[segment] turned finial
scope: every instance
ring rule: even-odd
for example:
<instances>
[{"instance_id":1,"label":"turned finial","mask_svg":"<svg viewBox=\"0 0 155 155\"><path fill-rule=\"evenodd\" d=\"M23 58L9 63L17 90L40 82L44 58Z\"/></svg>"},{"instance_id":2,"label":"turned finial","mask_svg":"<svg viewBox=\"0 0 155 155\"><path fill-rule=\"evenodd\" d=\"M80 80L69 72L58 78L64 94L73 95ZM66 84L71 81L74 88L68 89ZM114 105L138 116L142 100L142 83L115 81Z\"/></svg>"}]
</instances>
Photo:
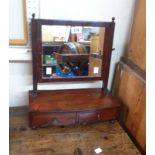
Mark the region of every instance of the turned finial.
<instances>
[{"instance_id":1,"label":"turned finial","mask_svg":"<svg viewBox=\"0 0 155 155\"><path fill-rule=\"evenodd\" d=\"M35 13L33 13L32 16L33 20L35 17Z\"/></svg>"},{"instance_id":2,"label":"turned finial","mask_svg":"<svg viewBox=\"0 0 155 155\"><path fill-rule=\"evenodd\" d=\"M115 17L112 17L112 22L116 21L115 20Z\"/></svg>"}]
</instances>

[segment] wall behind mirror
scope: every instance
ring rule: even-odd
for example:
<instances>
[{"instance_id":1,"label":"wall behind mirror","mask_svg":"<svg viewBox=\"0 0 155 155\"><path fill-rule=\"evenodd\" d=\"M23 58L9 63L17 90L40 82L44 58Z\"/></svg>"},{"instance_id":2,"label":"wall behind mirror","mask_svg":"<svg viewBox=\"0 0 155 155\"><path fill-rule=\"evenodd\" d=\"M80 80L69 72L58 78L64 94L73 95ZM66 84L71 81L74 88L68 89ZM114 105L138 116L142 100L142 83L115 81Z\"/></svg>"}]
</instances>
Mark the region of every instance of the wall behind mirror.
<instances>
[{"instance_id":1,"label":"wall behind mirror","mask_svg":"<svg viewBox=\"0 0 155 155\"><path fill-rule=\"evenodd\" d=\"M136 0L131 0L127 2L123 0L96 0L92 1L88 0L79 0L75 1L67 0L26 0L27 11L28 33L28 42L27 46L17 47L18 46L10 47L9 50L10 72L9 76L10 80L10 88L9 93L10 97L10 101L9 106L17 106L28 105L28 97L27 93L29 89L32 89L32 71L31 65L32 67L31 60L31 40L30 21L32 16L32 12L36 14L36 18L47 18L58 19L91 20L102 21L111 20L111 17L115 16L116 20L116 25L114 39L114 44L115 50L112 54L112 59L111 64L109 81L108 88L110 89L111 87L115 65L116 62L118 62L127 44L128 40L130 36L130 28L132 24L132 19L134 11L135 3ZM73 83L74 82L67 84L62 84L54 83L51 85L41 84L37 87L40 89L60 89L65 88L63 89L76 88L96 88L101 86L101 82Z\"/></svg>"}]
</instances>

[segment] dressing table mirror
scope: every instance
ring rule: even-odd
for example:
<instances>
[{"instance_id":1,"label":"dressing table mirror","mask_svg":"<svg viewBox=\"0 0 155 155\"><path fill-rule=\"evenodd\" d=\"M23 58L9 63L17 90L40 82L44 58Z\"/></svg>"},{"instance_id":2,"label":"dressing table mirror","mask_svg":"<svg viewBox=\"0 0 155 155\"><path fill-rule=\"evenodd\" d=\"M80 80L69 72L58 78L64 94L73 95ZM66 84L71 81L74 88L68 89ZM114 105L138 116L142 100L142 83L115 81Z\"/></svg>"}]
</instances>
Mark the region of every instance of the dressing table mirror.
<instances>
[{"instance_id":1,"label":"dressing table mirror","mask_svg":"<svg viewBox=\"0 0 155 155\"><path fill-rule=\"evenodd\" d=\"M29 123L31 128L51 126L63 126L79 124L84 124L101 121L117 119L120 105L116 98L109 94L106 93L108 80L110 63L114 31L115 23L113 17L111 22L80 21L57 20L41 19L35 19L34 13L31 24L32 28L32 48L33 70L33 90L29 91ZM59 90L37 90L37 84L40 83L60 82L79 81L100 81L104 82L101 89L81 89Z\"/></svg>"}]
</instances>

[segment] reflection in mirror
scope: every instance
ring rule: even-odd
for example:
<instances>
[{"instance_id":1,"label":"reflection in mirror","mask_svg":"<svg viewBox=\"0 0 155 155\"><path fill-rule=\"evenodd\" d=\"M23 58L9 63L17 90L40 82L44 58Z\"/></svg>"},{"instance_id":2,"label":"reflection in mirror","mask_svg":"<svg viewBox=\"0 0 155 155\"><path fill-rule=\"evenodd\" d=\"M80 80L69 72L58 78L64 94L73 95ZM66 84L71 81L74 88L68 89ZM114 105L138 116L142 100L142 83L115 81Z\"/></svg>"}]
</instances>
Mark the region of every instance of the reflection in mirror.
<instances>
[{"instance_id":1,"label":"reflection in mirror","mask_svg":"<svg viewBox=\"0 0 155 155\"><path fill-rule=\"evenodd\" d=\"M104 45L104 41L105 29L104 27L72 26L49 25L42 25L42 51L43 53L42 58L43 74L43 78L67 78L84 76L101 77L102 61Z\"/></svg>"}]
</instances>

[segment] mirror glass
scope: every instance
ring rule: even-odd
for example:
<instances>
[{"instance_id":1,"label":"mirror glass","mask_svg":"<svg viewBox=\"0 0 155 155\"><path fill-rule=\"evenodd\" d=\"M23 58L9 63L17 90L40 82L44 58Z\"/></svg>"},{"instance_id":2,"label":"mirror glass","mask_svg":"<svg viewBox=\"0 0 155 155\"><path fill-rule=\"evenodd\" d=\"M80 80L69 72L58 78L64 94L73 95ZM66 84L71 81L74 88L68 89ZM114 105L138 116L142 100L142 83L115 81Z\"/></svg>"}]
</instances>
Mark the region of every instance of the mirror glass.
<instances>
[{"instance_id":1,"label":"mirror glass","mask_svg":"<svg viewBox=\"0 0 155 155\"><path fill-rule=\"evenodd\" d=\"M78 26L70 26L50 25L42 25L41 30L42 28L42 67L43 65L42 76L44 78L67 78L83 76L101 77L102 63L104 44L105 28L103 27Z\"/></svg>"}]
</instances>

